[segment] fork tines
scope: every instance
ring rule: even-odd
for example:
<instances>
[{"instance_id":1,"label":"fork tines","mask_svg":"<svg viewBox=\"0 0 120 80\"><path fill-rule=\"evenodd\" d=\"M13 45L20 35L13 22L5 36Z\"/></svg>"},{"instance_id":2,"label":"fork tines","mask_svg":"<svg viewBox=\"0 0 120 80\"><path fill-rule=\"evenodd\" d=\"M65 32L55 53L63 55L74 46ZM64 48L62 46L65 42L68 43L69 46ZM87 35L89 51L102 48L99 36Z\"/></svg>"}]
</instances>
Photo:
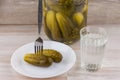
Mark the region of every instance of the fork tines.
<instances>
[{"instance_id":1,"label":"fork tines","mask_svg":"<svg viewBox=\"0 0 120 80\"><path fill-rule=\"evenodd\" d=\"M39 36L39 38L35 40L35 43L34 48L35 54L39 54L42 53L43 49L43 41Z\"/></svg>"}]
</instances>

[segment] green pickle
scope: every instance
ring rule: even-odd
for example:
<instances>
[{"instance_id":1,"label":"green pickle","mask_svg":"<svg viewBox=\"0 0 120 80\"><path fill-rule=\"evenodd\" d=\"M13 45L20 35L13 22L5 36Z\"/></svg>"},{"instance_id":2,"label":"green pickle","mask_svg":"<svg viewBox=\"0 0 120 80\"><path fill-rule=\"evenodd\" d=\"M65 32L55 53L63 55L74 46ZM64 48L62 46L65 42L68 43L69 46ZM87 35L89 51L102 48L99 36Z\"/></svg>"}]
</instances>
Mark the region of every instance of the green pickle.
<instances>
[{"instance_id":1,"label":"green pickle","mask_svg":"<svg viewBox=\"0 0 120 80\"><path fill-rule=\"evenodd\" d=\"M45 12L44 17L44 30L47 36L52 40L62 42L68 44L72 43L80 39L80 35L79 33L81 28L85 27L87 24L87 18L88 4L88 0L56 0L58 1L54 0L46 0L45 2L44 0L43 9L44 9L43 12L44 14Z\"/></svg>"},{"instance_id":2,"label":"green pickle","mask_svg":"<svg viewBox=\"0 0 120 80\"><path fill-rule=\"evenodd\" d=\"M26 54L24 57L24 61L25 61L31 64L36 66L47 67L51 65L53 61L52 58L44 56L42 56L34 54L30 53L32 54Z\"/></svg>"},{"instance_id":3,"label":"green pickle","mask_svg":"<svg viewBox=\"0 0 120 80\"><path fill-rule=\"evenodd\" d=\"M62 57L61 53L57 52L59 51L49 49L45 49L43 52L43 56L44 55L53 59L53 61L57 63L61 62L63 57Z\"/></svg>"},{"instance_id":4,"label":"green pickle","mask_svg":"<svg viewBox=\"0 0 120 80\"><path fill-rule=\"evenodd\" d=\"M63 57L62 57L61 53L58 52L58 51L50 49L45 49L44 48L43 53L42 55L38 54L31 53L25 54L24 58L24 62L25 60L26 62L36 66L46 67L50 67L48 66L52 65L53 62L57 63L61 62Z\"/></svg>"}]
</instances>

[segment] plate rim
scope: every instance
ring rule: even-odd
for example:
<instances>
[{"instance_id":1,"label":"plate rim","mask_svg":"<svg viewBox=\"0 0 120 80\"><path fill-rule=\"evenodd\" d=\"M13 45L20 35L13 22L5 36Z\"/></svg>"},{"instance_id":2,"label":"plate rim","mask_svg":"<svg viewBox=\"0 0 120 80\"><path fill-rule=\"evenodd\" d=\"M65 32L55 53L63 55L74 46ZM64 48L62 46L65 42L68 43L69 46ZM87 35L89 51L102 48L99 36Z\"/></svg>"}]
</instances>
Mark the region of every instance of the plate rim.
<instances>
[{"instance_id":1,"label":"plate rim","mask_svg":"<svg viewBox=\"0 0 120 80\"><path fill-rule=\"evenodd\" d=\"M54 41L43 41L45 42L49 42L61 44L70 48L73 52L74 56L74 60L70 67L68 68L66 69L68 70L63 71L58 74L53 74L55 75L45 77L44 75L44 77L38 76L31 76L25 73L23 73L17 69L14 65L13 61L12 61L15 54L17 50L23 47L24 46L28 45L29 44L33 44L35 42L31 42L24 44L16 49L11 56L11 65L14 70L18 73L24 76L34 78L50 78L59 76L69 71L75 64L76 60L76 56L75 52L70 46L60 42Z\"/></svg>"}]
</instances>

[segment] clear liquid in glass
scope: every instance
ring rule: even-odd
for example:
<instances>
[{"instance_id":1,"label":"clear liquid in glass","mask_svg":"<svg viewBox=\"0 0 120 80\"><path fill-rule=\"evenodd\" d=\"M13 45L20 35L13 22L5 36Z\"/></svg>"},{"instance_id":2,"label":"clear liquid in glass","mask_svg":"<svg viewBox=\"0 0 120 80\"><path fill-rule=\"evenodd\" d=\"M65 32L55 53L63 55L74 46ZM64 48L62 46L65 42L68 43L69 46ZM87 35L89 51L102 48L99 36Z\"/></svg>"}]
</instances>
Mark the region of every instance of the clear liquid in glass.
<instances>
[{"instance_id":1,"label":"clear liquid in glass","mask_svg":"<svg viewBox=\"0 0 120 80\"><path fill-rule=\"evenodd\" d=\"M80 49L81 53L81 65L82 69L84 69L88 71L92 71L92 72L96 71L100 68L101 68L102 61L104 53L105 45L107 40L104 38L104 36L98 33L90 33L88 34L87 34L81 37L81 45L80 43L81 47L81 51Z\"/></svg>"}]
</instances>

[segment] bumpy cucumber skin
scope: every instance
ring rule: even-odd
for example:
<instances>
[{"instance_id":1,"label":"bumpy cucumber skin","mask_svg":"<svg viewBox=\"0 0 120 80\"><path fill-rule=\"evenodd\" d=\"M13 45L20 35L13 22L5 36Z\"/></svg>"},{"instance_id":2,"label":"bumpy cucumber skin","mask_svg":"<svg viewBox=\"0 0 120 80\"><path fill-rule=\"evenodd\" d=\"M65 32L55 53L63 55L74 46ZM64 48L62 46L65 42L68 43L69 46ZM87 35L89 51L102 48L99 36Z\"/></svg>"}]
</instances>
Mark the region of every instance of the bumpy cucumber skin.
<instances>
[{"instance_id":1,"label":"bumpy cucumber skin","mask_svg":"<svg viewBox=\"0 0 120 80\"><path fill-rule=\"evenodd\" d=\"M45 67L50 67L48 66L52 65L53 62L58 63L62 61L63 55L62 57L61 53L58 52L58 51L50 49L44 49L43 51L43 55L42 56L38 54L31 53L25 54L24 58L24 62L25 60L26 62L36 66Z\"/></svg>"},{"instance_id":2,"label":"bumpy cucumber skin","mask_svg":"<svg viewBox=\"0 0 120 80\"><path fill-rule=\"evenodd\" d=\"M53 62L52 58L44 56L41 57L41 56L31 53L32 54L26 54L24 57L24 61L25 61L33 65L38 66L45 67L49 67L52 63Z\"/></svg>"},{"instance_id":3,"label":"bumpy cucumber skin","mask_svg":"<svg viewBox=\"0 0 120 80\"><path fill-rule=\"evenodd\" d=\"M51 10L47 12L46 19L46 25L51 33L51 35L54 40L61 41L61 33L56 20L56 13L53 11Z\"/></svg>"},{"instance_id":4,"label":"bumpy cucumber skin","mask_svg":"<svg viewBox=\"0 0 120 80\"><path fill-rule=\"evenodd\" d=\"M67 23L69 23L66 17L68 17L63 14L58 12L57 14L56 12L56 18L59 25L59 27L63 36L63 37L65 40L69 40L70 34L71 36L72 28L69 26L72 26Z\"/></svg>"},{"instance_id":5,"label":"bumpy cucumber skin","mask_svg":"<svg viewBox=\"0 0 120 80\"><path fill-rule=\"evenodd\" d=\"M59 51L48 49L44 49L43 51L43 55L44 55L53 59L54 62L58 63L62 61L63 55L62 57L61 53L57 52Z\"/></svg>"}]
</instances>

